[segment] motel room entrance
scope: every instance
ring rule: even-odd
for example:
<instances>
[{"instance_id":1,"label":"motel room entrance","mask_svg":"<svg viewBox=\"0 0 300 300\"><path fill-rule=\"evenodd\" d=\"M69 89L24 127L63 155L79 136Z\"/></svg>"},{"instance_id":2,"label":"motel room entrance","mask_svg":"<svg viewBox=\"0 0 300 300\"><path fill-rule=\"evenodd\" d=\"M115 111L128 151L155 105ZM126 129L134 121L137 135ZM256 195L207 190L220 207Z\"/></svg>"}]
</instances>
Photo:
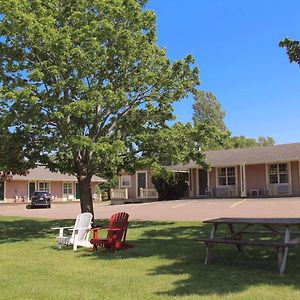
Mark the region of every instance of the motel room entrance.
<instances>
[{"instance_id":1,"label":"motel room entrance","mask_svg":"<svg viewBox=\"0 0 300 300\"><path fill-rule=\"evenodd\" d=\"M207 171L203 169L199 169L198 172L198 195L201 196L206 196L206 189L208 184Z\"/></svg>"}]
</instances>

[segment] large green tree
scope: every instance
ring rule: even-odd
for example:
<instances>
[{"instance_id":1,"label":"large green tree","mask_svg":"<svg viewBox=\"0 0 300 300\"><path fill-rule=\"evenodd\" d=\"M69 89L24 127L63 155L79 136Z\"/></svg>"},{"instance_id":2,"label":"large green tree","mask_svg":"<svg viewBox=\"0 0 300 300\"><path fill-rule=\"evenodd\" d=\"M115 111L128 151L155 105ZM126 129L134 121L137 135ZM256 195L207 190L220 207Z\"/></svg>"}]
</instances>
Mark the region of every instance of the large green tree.
<instances>
[{"instance_id":1,"label":"large green tree","mask_svg":"<svg viewBox=\"0 0 300 300\"><path fill-rule=\"evenodd\" d=\"M9 103L6 103L0 99L0 137L1 141L0 146L0 181L3 181L11 179L13 175L17 174L21 175L25 175L28 169L34 165L32 158L33 153L32 148L33 143L31 143L30 135L25 131L18 128L13 128L11 125L16 116L13 116L9 111Z\"/></svg>"},{"instance_id":2,"label":"large green tree","mask_svg":"<svg viewBox=\"0 0 300 300\"><path fill-rule=\"evenodd\" d=\"M206 92L207 91L197 90L194 95L193 113L194 135L193 140L198 143L199 147L203 150L213 150L220 149L224 148L229 137L230 133L226 126L224 119L225 115L225 111L223 111L220 103L217 99L215 95L210 91Z\"/></svg>"},{"instance_id":3,"label":"large green tree","mask_svg":"<svg viewBox=\"0 0 300 300\"><path fill-rule=\"evenodd\" d=\"M190 55L180 60L172 62L166 57L166 50L158 47L156 35L156 15L144 7L147 1L139 0L7 0L0 2L0 84L0 97L7 106L10 114L14 117L10 127L21 132L26 132L31 136L35 136L33 157L53 170L77 176L80 189L81 210L93 212L90 184L93 175L111 177L123 168L133 168L141 163L150 165L160 161L174 145L167 134L171 132L180 141L177 129L168 128L166 122L174 119L172 104L194 90L198 82L198 70L191 65L195 62ZM183 157L172 153L172 162ZM161 144L166 141L165 147Z\"/></svg>"},{"instance_id":4,"label":"large green tree","mask_svg":"<svg viewBox=\"0 0 300 300\"><path fill-rule=\"evenodd\" d=\"M294 40L288 39L290 38L285 38L284 40L280 41L279 46L281 47L285 47L286 49L287 54L291 63L294 62L298 64L300 67L300 41Z\"/></svg>"}]
</instances>

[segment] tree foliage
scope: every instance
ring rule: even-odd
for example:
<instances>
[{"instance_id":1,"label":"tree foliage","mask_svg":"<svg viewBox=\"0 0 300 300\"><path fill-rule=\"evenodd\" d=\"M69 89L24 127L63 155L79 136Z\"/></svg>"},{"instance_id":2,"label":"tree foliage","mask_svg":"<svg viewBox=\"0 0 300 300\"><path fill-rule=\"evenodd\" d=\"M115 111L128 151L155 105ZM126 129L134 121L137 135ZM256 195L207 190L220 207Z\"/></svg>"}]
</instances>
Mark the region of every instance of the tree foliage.
<instances>
[{"instance_id":1,"label":"tree foliage","mask_svg":"<svg viewBox=\"0 0 300 300\"><path fill-rule=\"evenodd\" d=\"M257 140L254 138L248 138L242 135L243 136L235 136L231 137L227 146L228 149L233 148L246 148L262 146L270 146L275 144L275 142L274 138L268 136L266 137L260 136Z\"/></svg>"},{"instance_id":2,"label":"tree foliage","mask_svg":"<svg viewBox=\"0 0 300 300\"><path fill-rule=\"evenodd\" d=\"M174 119L172 104L194 91L198 82L198 70L192 66L194 61L191 55L172 63L166 56L166 50L158 47L156 36L156 17L153 12L144 8L146 1L140 0L96 0L66 1L50 0L46 1L34 0L9 0L0 2L0 34L1 38L0 43L0 97L8 108L10 115L14 117L10 127L35 137L33 158L46 165L52 170L77 176L80 188L81 207L82 211L93 211L90 186L92 175L111 177L122 169L134 168L140 164L149 164L158 163L161 158L169 159L168 152L175 145L171 140L170 133L178 138L178 128L170 129L165 123ZM174 152L171 156L173 163L182 158L183 154ZM188 154L197 155L194 149L190 148ZM166 143L165 149L161 143Z\"/></svg>"},{"instance_id":3,"label":"tree foliage","mask_svg":"<svg viewBox=\"0 0 300 300\"><path fill-rule=\"evenodd\" d=\"M208 92L197 90L195 94L193 108L194 111L193 116L194 130L195 128L194 136L194 140L202 150L215 150L225 148L226 142L230 135L230 133L226 126L224 121L225 113L222 109L220 103L212 92Z\"/></svg>"},{"instance_id":4,"label":"tree foliage","mask_svg":"<svg viewBox=\"0 0 300 300\"><path fill-rule=\"evenodd\" d=\"M187 173L175 172L163 168L156 171L152 174L152 183L154 184L155 188L158 192L160 200L164 200L177 199L183 196L188 188L187 182L188 175Z\"/></svg>"},{"instance_id":5,"label":"tree foliage","mask_svg":"<svg viewBox=\"0 0 300 300\"><path fill-rule=\"evenodd\" d=\"M300 67L300 41L292 40L288 38L283 39L285 40L280 41L279 45L280 47L284 47L286 48L286 52L289 58L290 62L290 63L294 62L298 64Z\"/></svg>"},{"instance_id":6,"label":"tree foliage","mask_svg":"<svg viewBox=\"0 0 300 300\"><path fill-rule=\"evenodd\" d=\"M224 120L225 115L225 111L222 110L221 105L214 94L210 91L206 92L201 90L195 92L193 108L194 109L193 118L194 123L199 122L208 122L212 123L217 126L220 130L224 131L227 130Z\"/></svg>"}]
</instances>

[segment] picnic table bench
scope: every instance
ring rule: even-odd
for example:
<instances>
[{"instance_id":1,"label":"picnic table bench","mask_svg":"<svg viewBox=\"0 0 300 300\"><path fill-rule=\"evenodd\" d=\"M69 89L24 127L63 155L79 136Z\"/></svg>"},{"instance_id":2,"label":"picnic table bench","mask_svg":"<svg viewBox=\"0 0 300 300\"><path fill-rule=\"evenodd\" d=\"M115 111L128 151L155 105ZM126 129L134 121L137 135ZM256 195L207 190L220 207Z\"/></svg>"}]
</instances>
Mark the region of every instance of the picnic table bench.
<instances>
[{"instance_id":1,"label":"picnic table bench","mask_svg":"<svg viewBox=\"0 0 300 300\"><path fill-rule=\"evenodd\" d=\"M220 218L218 219L207 220L203 223L212 224L212 229L210 238L197 238L196 241L203 242L206 246L207 252L205 260L205 264L210 264L212 257L212 249L215 244L224 244L236 246L239 251L243 250L242 246L274 247L277 251L278 257L279 272L282 273L285 271L288 249L300 243L300 236L291 239L291 233L295 234L299 234L299 232L291 232L296 227L300 228L300 218ZM227 225L229 230L229 234L221 237L216 237L217 230L220 225ZM265 240L257 239L257 233L264 237L276 236L277 240ZM246 240L242 239L244 235L251 233L256 235L253 240ZM254 230L258 225L269 230L263 231ZM254 226L255 226L253 230L248 230L248 228ZM279 230L278 227L284 228L284 231ZM237 230L236 225L240 226Z\"/></svg>"}]
</instances>

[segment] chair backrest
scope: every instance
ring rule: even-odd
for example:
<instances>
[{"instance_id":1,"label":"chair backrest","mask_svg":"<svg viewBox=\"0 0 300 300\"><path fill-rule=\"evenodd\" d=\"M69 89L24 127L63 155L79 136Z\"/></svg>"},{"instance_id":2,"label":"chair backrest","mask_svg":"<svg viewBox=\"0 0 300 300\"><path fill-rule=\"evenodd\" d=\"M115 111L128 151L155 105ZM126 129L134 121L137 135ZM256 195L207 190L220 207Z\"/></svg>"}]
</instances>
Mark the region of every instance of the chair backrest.
<instances>
[{"instance_id":1,"label":"chair backrest","mask_svg":"<svg viewBox=\"0 0 300 300\"><path fill-rule=\"evenodd\" d=\"M74 228L87 228L85 227L91 228L91 225L93 216L91 213L85 212L87 213L82 213L77 216ZM85 240L86 236L86 235L89 231L86 229L80 229L82 230L78 230L78 234L77 238L79 242L80 241ZM73 233L75 233L74 231Z\"/></svg>"},{"instance_id":2,"label":"chair backrest","mask_svg":"<svg viewBox=\"0 0 300 300\"><path fill-rule=\"evenodd\" d=\"M108 232L108 236L107 238L109 239L113 237L116 241L121 241L123 237L123 236L126 232L128 227L128 224L129 214L125 212L121 212L113 215L110 220L109 226L109 230L116 229L120 229L116 232Z\"/></svg>"}]
</instances>

